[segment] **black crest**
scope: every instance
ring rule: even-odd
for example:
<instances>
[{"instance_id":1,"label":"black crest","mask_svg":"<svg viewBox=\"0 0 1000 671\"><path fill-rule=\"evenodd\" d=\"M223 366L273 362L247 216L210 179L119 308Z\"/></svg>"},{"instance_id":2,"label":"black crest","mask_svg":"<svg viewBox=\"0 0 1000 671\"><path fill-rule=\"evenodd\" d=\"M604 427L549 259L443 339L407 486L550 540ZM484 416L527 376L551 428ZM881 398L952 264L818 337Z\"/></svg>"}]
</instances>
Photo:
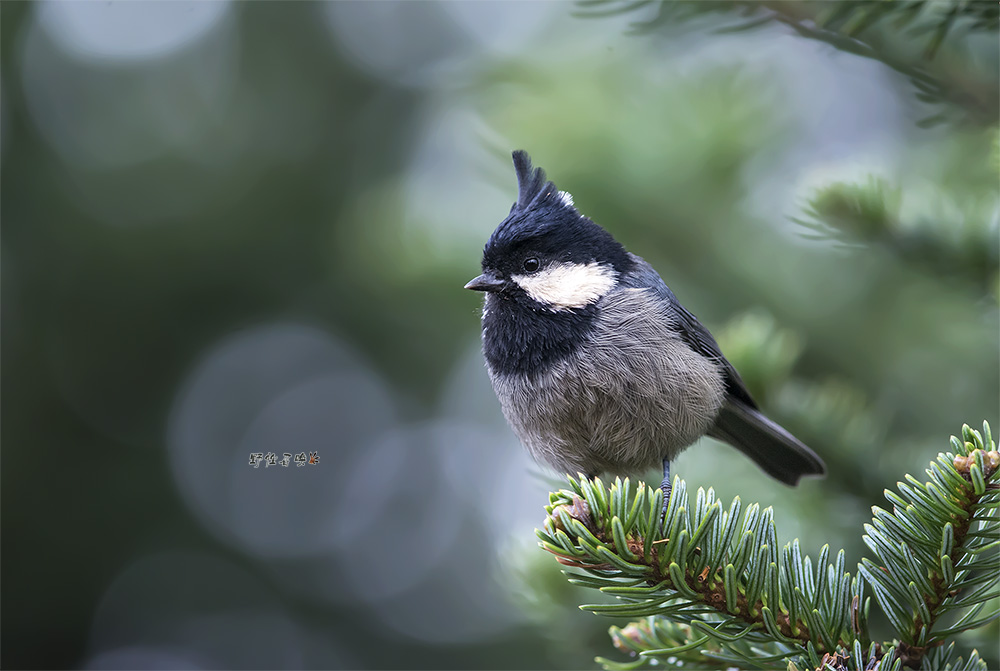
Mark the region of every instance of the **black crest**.
<instances>
[{"instance_id":1,"label":"black crest","mask_svg":"<svg viewBox=\"0 0 1000 671\"><path fill-rule=\"evenodd\" d=\"M515 150L512 155L519 188L518 198L511 211L526 210L542 191L545 186L555 189L553 184L546 184L545 173L541 168L533 168L531 160L526 151L522 150Z\"/></svg>"},{"instance_id":2,"label":"black crest","mask_svg":"<svg viewBox=\"0 0 1000 671\"><path fill-rule=\"evenodd\" d=\"M541 168L534 167L526 151L516 150L512 154L518 185L518 196L507 217L494 231L484 249L484 268L502 269L506 263L520 263L517 254L526 246L545 257L580 263L597 261L614 266L622 274L633 266L625 250L609 233L578 211L568 196L560 193Z\"/></svg>"}]
</instances>

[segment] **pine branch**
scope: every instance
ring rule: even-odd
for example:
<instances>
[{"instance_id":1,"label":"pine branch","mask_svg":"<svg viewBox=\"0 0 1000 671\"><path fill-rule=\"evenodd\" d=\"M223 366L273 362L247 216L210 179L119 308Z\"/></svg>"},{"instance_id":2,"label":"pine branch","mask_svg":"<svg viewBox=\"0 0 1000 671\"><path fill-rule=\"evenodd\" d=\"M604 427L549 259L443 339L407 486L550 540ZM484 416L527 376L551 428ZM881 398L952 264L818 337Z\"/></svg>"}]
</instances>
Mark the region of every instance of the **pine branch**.
<instances>
[{"instance_id":1,"label":"pine branch","mask_svg":"<svg viewBox=\"0 0 1000 671\"><path fill-rule=\"evenodd\" d=\"M709 14L736 16L738 20L716 31L722 33L741 32L771 23L785 25L803 37L823 42L845 52L879 61L910 80L915 89L917 98L928 103L950 103L980 123L994 123L997 113L997 90L993 81L971 81L966 68L951 66L930 67L944 42L975 33L995 33L1000 23L1000 10L996 3L961 0L843 0L812 2L796 2L785 0L702 0L695 2L665 0L655 3L648 0L582 0L580 15L593 17L629 13L653 5L657 6L655 16L634 23L635 32L649 32L657 28ZM913 37L923 40L924 49L915 58L897 44ZM930 126L946 120L949 115L944 112L920 121L920 126Z\"/></svg>"},{"instance_id":2,"label":"pine branch","mask_svg":"<svg viewBox=\"0 0 1000 671\"><path fill-rule=\"evenodd\" d=\"M1000 504L1000 485L997 478L1000 458L986 423L982 434L963 426L963 442L952 436L953 453L941 454L926 472L931 479L923 483L909 475L897 485L901 494L886 491L886 497L893 505L892 513L875 507L872 525L866 525L864 540L878 561L864 559L858 568L899 635L898 656L909 667L919 669L925 654L958 633L985 625L1000 616L1000 609L981 615L987 601L997 594L998 575L996 569L1000 536L997 509ZM939 628L942 616L961 611L960 620L944 630Z\"/></svg>"},{"instance_id":3,"label":"pine branch","mask_svg":"<svg viewBox=\"0 0 1000 671\"><path fill-rule=\"evenodd\" d=\"M754 504L744 508L738 496L726 510L710 490L699 489L692 503L683 480L676 478L666 512L662 515L662 491L618 478L608 490L600 479L569 479L570 489L551 494L544 529L537 531L541 546L566 566L583 572L568 572L569 581L615 596L621 603L585 605L581 608L606 615L646 618L610 632L616 647L639 658L627 664L598 659L608 669L636 668L657 657L676 657L688 668L717 668L722 664L748 668L787 668L881 669L918 668L925 662L937 668L985 668L975 653L965 661L954 659L954 646L943 646L949 638L997 619L996 609L984 614L987 601L996 594L1000 578L994 569L1000 538L997 509L1000 504L1000 457L985 422L983 435L964 426L963 441L952 438L954 452L942 453L930 466L926 483L908 475L897 493L885 491L893 512L877 509L864 539L875 559L863 559L854 578L846 570L843 550L830 564L830 546L821 547L815 562L802 554L798 539L778 550L772 511ZM896 642L872 642L867 626L873 599L898 633Z\"/></svg>"},{"instance_id":4,"label":"pine branch","mask_svg":"<svg viewBox=\"0 0 1000 671\"><path fill-rule=\"evenodd\" d=\"M844 552L838 553L835 565L828 564L829 546L822 548L814 571L812 560L803 557L797 541L778 551L772 511L752 504L744 513L739 497L724 511L713 490L699 490L691 507L684 481L675 478L673 491L661 526L662 492L640 483L633 496L630 482L618 480L608 491L600 480L570 479L572 490L553 494L544 531L538 532L543 546L564 565L587 570L587 574L573 574L569 580L618 597L624 604L582 606L587 610L617 616L663 615L694 628L718 643L725 654L745 662L759 656L755 648L768 644L768 656L778 660L812 650L814 654L832 650L849 640L851 577L845 570ZM645 651L649 655L674 655L684 651L684 646Z\"/></svg>"},{"instance_id":5,"label":"pine branch","mask_svg":"<svg viewBox=\"0 0 1000 671\"><path fill-rule=\"evenodd\" d=\"M883 180L871 177L864 183L835 182L817 189L807 205L804 216L790 219L812 233L803 234L805 238L835 240L846 246L879 245L912 266L949 278L961 278L979 291L988 292L1000 268L1000 255L997 251L998 229L988 221L995 216L995 199L957 199L950 201L943 194L941 200L951 205L947 216L933 211L910 212L917 220L905 221L901 213L903 189L889 185Z\"/></svg>"}]
</instances>

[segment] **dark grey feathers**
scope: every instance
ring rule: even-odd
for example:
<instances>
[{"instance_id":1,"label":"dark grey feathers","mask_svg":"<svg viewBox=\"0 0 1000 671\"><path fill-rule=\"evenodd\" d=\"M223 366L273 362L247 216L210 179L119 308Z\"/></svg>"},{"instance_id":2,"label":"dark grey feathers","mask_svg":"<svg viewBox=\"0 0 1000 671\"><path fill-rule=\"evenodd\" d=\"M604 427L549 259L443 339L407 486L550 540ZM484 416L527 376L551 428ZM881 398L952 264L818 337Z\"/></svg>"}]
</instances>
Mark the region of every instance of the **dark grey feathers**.
<instances>
[{"instance_id":1,"label":"dark grey feathers","mask_svg":"<svg viewBox=\"0 0 1000 671\"><path fill-rule=\"evenodd\" d=\"M750 407L739 400L729 397L721 409L708 435L732 445L748 456L769 475L790 486L795 486L802 475L823 475L826 471L823 461L810 449L782 427L766 417L759 410Z\"/></svg>"}]
</instances>

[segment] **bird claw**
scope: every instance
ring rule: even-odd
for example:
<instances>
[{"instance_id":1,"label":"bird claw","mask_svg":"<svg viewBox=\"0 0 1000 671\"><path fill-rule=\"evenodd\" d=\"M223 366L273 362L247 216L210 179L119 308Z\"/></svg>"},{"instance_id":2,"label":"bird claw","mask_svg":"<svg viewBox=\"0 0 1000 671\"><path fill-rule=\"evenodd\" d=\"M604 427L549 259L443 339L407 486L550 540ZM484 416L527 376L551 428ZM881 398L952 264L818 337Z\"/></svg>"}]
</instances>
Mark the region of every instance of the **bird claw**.
<instances>
[{"instance_id":1,"label":"bird claw","mask_svg":"<svg viewBox=\"0 0 1000 671\"><path fill-rule=\"evenodd\" d=\"M663 493L663 504L660 518L661 526L665 520L665 518L669 505L669 501L672 488L670 484L665 481L661 486L661 490Z\"/></svg>"}]
</instances>

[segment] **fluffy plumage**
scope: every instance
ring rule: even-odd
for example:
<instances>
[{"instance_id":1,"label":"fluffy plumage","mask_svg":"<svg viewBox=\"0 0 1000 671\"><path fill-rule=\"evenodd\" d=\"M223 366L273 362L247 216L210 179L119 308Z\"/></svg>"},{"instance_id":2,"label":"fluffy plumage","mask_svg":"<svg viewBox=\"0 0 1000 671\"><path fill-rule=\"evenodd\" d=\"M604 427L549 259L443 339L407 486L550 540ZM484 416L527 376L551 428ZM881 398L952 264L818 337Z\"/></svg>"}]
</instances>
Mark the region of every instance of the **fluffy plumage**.
<instances>
[{"instance_id":1,"label":"fluffy plumage","mask_svg":"<svg viewBox=\"0 0 1000 671\"><path fill-rule=\"evenodd\" d=\"M707 431L723 402L724 388L718 364L684 346L663 303L651 292L640 288L615 291L598 302L601 317L591 323L588 336L575 341L566 356L546 366L540 366L532 377L502 373L490 365L490 376L506 417L533 457L567 473L636 472L671 458ZM662 347L648 348L649 341L661 343Z\"/></svg>"},{"instance_id":2,"label":"fluffy plumage","mask_svg":"<svg viewBox=\"0 0 1000 671\"><path fill-rule=\"evenodd\" d=\"M487 292L482 323L484 352L490 377L507 420L532 455L566 473L637 472L662 463L668 473L670 460L705 433L739 448L776 479L794 486L802 475L825 473L824 464L811 450L761 413L732 365L725 359L711 334L681 304L645 260L627 252L608 232L577 211L570 195L557 190L541 169L533 168L526 152L513 154L519 192L507 218L498 226L483 249L483 273L466 287Z\"/></svg>"}]
</instances>

